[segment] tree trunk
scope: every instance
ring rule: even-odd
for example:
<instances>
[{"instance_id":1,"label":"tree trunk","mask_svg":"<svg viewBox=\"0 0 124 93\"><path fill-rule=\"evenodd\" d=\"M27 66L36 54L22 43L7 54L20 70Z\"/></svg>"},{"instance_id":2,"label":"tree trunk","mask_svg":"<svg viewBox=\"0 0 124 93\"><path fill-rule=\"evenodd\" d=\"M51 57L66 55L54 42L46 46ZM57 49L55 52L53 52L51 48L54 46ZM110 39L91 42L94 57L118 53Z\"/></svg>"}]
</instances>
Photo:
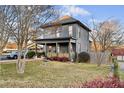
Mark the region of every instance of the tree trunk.
<instances>
[{"instance_id":1,"label":"tree trunk","mask_svg":"<svg viewBox=\"0 0 124 93\"><path fill-rule=\"evenodd\" d=\"M101 64L100 59L99 57L99 53L97 52L96 52L96 61L98 68Z\"/></svg>"},{"instance_id":2,"label":"tree trunk","mask_svg":"<svg viewBox=\"0 0 124 93\"><path fill-rule=\"evenodd\" d=\"M27 60L26 59L26 55L28 51L28 49L26 47L25 50L23 61Z\"/></svg>"},{"instance_id":3,"label":"tree trunk","mask_svg":"<svg viewBox=\"0 0 124 93\"><path fill-rule=\"evenodd\" d=\"M0 61L0 72L2 76L3 74L2 67L2 63ZM3 58L1 57L2 55L2 50L0 50L0 60Z\"/></svg>"},{"instance_id":4,"label":"tree trunk","mask_svg":"<svg viewBox=\"0 0 124 93\"><path fill-rule=\"evenodd\" d=\"M35 51L36 55L35 53L37 59L37 44L35 44Z\"/></svg>"},{"instance_id":5,"label":"tree trunk","mask_svg":"<svg viewBox=\"0 0 124 93\"><path fill-rule=\"evenodd\" d=\"M2 52L0 49L0 59L1 61Z\"/></svg>"},{"instance_id":6,"label":"tree trunk","mask_svg":"<svg viewBox=\"0 0 124 93\"><path fill-rule=\"evenodd\" d=\"M105 52L96 52L96 57L97 55L96 59L97 57L96 62L97 60L97 65L98 67L101 66L101 65L103 61L103 57L105 56Z\"/></svg>"},{"instance_id":7,"label":"tree trunk","mask_svg":"<svg viewBox=\"0 0 124 93\"><path fill-rule=\"evenodd\" d=\"M24 57L23 60L23 67L22 65L23 72L24 74L26 60L26 56L28 51L27 46L27 44L25 44L25 49L24 47L25 50L23 56Z\"/></svg>"},{"instance_id":8,"label":"tree trunk","mask_svg":"<svg viewBox=\"0 0 124 93\"><path fill-rule=\"evenodd\" d=\"M95 48L96 57L96 61L98 68L101 64L100 59L100 52L99 54L97 47L98 49L98 47L96 43L95 39L93 39L94 48Z\"/></svg>"},{"instance_id":9,"label":"tree trunk","mask_svg":"<svg viewBox=\"0 0 124 93\"><path fill-rule=\"evenodd\" d=\"M18 46L18 57L16 66L17 72L17 73L22 74L24 73L25 61L22 61L21 58L22 54L22 50L21 46Z\"/></svg>"}]
</instances>

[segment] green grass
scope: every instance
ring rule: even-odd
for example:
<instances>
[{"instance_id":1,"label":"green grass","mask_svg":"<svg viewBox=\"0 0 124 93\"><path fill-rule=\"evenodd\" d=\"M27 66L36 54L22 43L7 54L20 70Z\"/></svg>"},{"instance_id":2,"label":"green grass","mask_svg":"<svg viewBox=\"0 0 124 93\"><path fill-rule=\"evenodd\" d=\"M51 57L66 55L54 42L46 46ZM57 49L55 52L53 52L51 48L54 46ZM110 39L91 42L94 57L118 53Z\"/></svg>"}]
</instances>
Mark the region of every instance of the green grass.
<instances>
[{"instance_id":1,"label":"green grass","mask_svg":"<svg viewBox=\"0 0 124 93\"><path fill-rule=\"evenodd\" d=\"M103 77L107 76L110 71L109 67L105 65L103 65L100 67L98 67L94 64L74 63L70 63L52 62L46 62L48 63L42 62L28 62L26 65L25 73L22 75L17 74L16 71L16 64L13 63L9 64L2 64L2 67L3 73L0 73L0 87L69 87L69 86L84 82L88 80L91 80L98 77Z\"/></svg>"}]
</instances>

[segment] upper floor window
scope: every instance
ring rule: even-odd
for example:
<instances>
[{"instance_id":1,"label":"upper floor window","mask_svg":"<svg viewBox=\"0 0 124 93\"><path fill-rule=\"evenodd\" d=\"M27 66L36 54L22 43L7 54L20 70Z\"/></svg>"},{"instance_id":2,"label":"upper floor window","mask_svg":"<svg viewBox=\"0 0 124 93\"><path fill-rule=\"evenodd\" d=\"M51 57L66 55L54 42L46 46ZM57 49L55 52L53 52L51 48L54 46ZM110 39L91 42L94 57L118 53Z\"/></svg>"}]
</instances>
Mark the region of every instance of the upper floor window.
<instances>
[{"instance_id":1,"label":"upper floor window","mask_svg":"<svg viewBox=\"0 0 124 93\"><path fill-rule=\"evenodd\" d=\"M78 43L79 52L81 52L81 45L82 44Z\"/></svg>"},{"instance_id":2,"label":"upper floor window","mask_svg":"<svg viewBox=\"0 0 124 93\"><path fill-rule=\"evenodd\" d=\"M80 28L78 28L77 35L77 36L79 39L81 35Z\"/></svg>"},{"instance_id":3,"label":"upper floor window","mask_svg":"<svg viewBox=\"0 0 124 93\"><path fill-rule=\"evenodd\" d=\"M58 29L56 32L56 36L59 37L60 37L60 31Z\"/></svg>"},{"instance_id":4,"label":"upper floor window","mask_svg":"<svg viewBox=\"0 0 124 93\"><path fill-rule=\"evenodd\" d=\"M81 32L79 28L79 39L81 36Z\"/></svg>"},{"instance_id":5,"label":"upper floor window","mask_svg":"<svg viewBox=\"0 0 124 93\"><path fill-rule=\"evenodd\" d=\"M69 36L72 36L72 26L69 26Z\"/></svg>"}]
</instances>

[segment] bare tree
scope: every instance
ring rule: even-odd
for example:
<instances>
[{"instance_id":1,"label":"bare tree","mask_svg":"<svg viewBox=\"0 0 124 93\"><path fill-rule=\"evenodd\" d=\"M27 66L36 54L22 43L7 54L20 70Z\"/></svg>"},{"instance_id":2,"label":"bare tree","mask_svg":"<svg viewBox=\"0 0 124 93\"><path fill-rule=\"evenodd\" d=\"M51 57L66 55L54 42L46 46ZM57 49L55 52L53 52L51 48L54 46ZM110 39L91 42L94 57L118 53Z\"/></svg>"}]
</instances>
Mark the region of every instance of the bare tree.
<instances>
[{"instance_id":1,"label":"bare tree","mask_svg":"<svg viewBox=\"0 0 124 93\"><path fill-rule=\"evenodd\" d=\"M7 28L5 21L6 23L6 16L5 16L3 12L2 14L2 9L0 9L0 55L2 55L3 49L4 49L9 38L8 28L7 30L8 27Z\"/></svg>"},{"instance_id":2,"label":"bare tree","mask_svg":"<svg viewBox=\"0 0 124 93\"><path fill-rule=\"evenodd\" d=\"M14 18L13 15L12 17L13 13L11 10L11 6L9 6L3 5L5 6L0 6L0 55L2 55L3 50L5 47L9 39L9 38L11 35L10 30L11 32L14 24L14 20L13 22Z\"/></svg>"},{"instance_id":3,"label":"bare tree","mask_svg":"<svg viewBox=\"0 0 124 93\"><path fill-rule=\"evenodd\" d=\"M3 50L5 47L8 41L11 34L10 31L12 30L13 24L14 22L10 20L13 20L12 14L14 13L11 11L11 7L9 6L3 5L5 6L0 6L0 60L1 58L1 57ZM0 69L2 73L2 64L0 64Z\"/></svg>"},{"instance_id":4,"label":"bare tree","mask_svg":"<svg viewBox=\"0 0 124 93\"><path fill-rule=\"evenodd\" d=\"M2 54L3 50L5 47L8 41L10 35L9 31L10 31L13 25L13 23L9 23L10 21L11 19L12 21L12 16L11 15L13 14L10 13L11 9L10 11L10 6L0 6L0 56Z\"/></svg>"},{"instance_id":5,"label":"bare tree","mask_svg":"<svg viewBox=\"0 0 124 93\"><path fill-rule=\"evenodd\" d=\"M15 19L14 21L15 25L14 24L13 29L17 29L16 30L12 30L11 32L14 37L15 42L17 43L18 49L18 56L17 67L16 65L17 69L17 72L20 73L24 73L25 63L25 59L26 53L24 54L24 58L23 62L21 59L21 55L23 50L27 50L27 47L28 41L32 39L34 35L39 35L37 34L38 32L37 27L40 25L45 23L57 17L56 15L57 15L55 11L53 6L34 6L30 5L32 6L12 6L12 8L11 8L14 13L13 14L13 15Z\"/></svg>"},{"instance_id":6,"label":"bare tree","mask_svg":"<svg viewBox=\"0 0 124 93\"><path fill-rule=\"evenodd\" d=\"M90 34L90 39L91 37L94 51L93 55L94 53L95 55L93 57L95 60L97 64L97 66L100 66L101 64L101 60L102 62L101 57L102 56L101 53L99 51L99 45L98 40L99 42L98 38L98 34L97 25L94 21L94 19L92 19L93 27L93 29Z\"/></svg>"},{"instance_id":7,"label":"bare tree","mask_svg":"<svg viewBox=\"0 0 124 93\"><path fill-rule=\"evenodd\" d=\"M97 23L93 22L93 28L94 26L93 30L94 29L90 34L90 38L91 37L95 50L96 54L97 61L96 59L98 66L100 66L104 55L103 55L107 50L111 50L111 47L114 47L112 46L116 47L121 44L122 44L124 39L123 37L123 33L124 35L123 29L120 23L116 20L110 20L108 19L104 21L96 24Z\"/></svg>"},{"instance_id":8,"label":"bare tree","mask_svg":"<svg viewBox=\"0 0 124 93\"><path fill-rule=\"evenodd\" d=\"M99 24L98 26L99 30L98 35L98 39L101 46L101 51L104 52L109 49L114 45L116 46L114 47L116 47L121 44L122 44L124 39L123 36L124 34L123 29L120 23L118 22L120 21L114 20L107 20L109 21L105 21Z\"/></svg>"}]
</instances>

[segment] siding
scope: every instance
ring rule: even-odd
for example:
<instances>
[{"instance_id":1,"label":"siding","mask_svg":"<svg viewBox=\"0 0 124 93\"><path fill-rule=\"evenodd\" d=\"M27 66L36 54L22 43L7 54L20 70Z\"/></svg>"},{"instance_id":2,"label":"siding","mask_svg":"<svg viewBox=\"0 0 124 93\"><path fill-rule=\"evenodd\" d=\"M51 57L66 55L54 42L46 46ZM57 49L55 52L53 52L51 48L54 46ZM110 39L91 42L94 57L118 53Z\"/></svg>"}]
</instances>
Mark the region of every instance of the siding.
<instances>
[{"instance_id":1,"label":"siding","mask_svg":"<svg viewBox=\"0 0 124 93\"><path fill-rule=\"evenodd\" d=\"M71 27L68 26L72 26L72 35L73 38L76 38L76 52L79 53L83 51L89 52L89 32L87 31L83 28L77 24L72 24L70 25L65 25L57 28L57 30L52 31L54 30L47 32L47 29L46 31L46 35L45 33L44 38L55 38L59 36L60 37L67 37L71 36L69 34L69 29L70 31L69 27L70 29ZM60 33L58 35L56 32L56 31Z\"/></svg>"},{"instance_id":2,"label":"siding","mask_svg":"<svg viewBox=\"0 0 124 93\"><path fill-rule=\"evenodd\" d=\"M80 26L76 24L77 25L76 28L76 39L77 37L76 45L76 49L77 53L79 53L83 51L84 51L88 52L89 50L89 32L85 30L85 29Z\"/></svg>"},{"instance_id":3,"label":"siding","mask_svg":"<svg viewBox=\"0 0 124 93\"><path fill-rule=\"evenodd\" d=\"M76 30L77 25L75 24L72 25L73 29L72 28L73 32L73 35L72 35L75 39L76 37L77 28Z\"/></svg>"},{"instance_id":4,"label":"siding","mask_svg":"<svg viewBox=\"0 0 124 93\"><path fill-rule=\"evenodd\" d=\"M69 37L69 26L67 25L63 26L61 26L60 35L60 37Z\"/></svg>"},{"instance_id":5,"label":"siding","mask_svg":"<svg viewBox=\"0 0 124 93\"><path fill-rule=\"evenodd\" d=\"M42 37L47 38L55 38L56 36L55 32L56 34L56 31L54 30L52 31L48 30L44 30L45 32L44 36Z\"/></svg>"}]
</instances>

